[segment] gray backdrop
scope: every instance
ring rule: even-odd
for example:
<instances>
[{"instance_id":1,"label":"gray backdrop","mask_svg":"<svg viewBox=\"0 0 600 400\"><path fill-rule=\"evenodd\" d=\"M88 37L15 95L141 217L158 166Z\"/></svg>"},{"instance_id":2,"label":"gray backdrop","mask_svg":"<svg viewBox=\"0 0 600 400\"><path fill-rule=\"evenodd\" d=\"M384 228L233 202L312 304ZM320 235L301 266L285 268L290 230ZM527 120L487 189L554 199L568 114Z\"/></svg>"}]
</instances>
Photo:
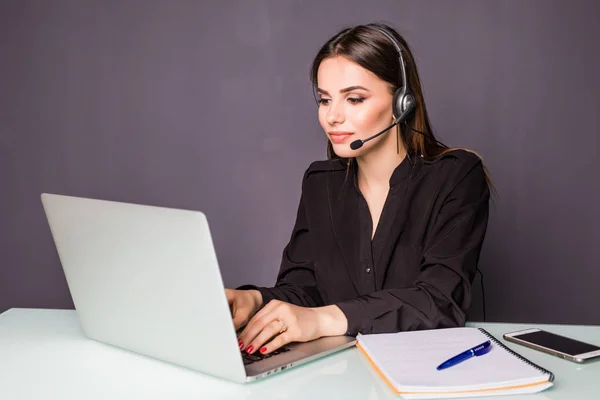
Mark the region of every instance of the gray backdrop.
<instances>
[{"instance_id":1,"label":"gray backdrop","mask_svg":"<svg viewBox=\"0 0 600 400\"><path fill-rule=\"evenodd\" d=\"M400 30L415 51L434 128L441 139L450 145L471 147L485 157L499 192L492 214L480 265L484 273L488 320L558 323L600 324L600 247L596 230L600 217L599 141L600 57L598 50L600 3L593 1L281 1L47 1L1 0L0 9L0 312L13 307L73 307L39 198L41 191L199 210L207 212L226 285L272 284L294 220L303 171L312 160L325 158L325 137L320 129L308 79L309 64L323 42L345 25L385 20ZM478 287L473 319L480 319L481 292Z\"/></svg>"}]
</instances>

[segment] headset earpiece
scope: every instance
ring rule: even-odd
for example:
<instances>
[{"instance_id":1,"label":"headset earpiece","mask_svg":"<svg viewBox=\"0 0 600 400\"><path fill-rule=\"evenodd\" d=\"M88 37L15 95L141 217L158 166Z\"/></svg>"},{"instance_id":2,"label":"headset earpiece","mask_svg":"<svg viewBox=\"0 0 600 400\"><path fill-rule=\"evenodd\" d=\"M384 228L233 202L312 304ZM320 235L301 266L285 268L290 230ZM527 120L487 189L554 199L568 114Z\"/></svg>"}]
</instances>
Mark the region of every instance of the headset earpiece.
<instances>
[{"instance_id":1,"label":"headset earpiece","mask_svg":"<svg viewBox=\"0 0 600 400\"><path fill-rule=\"evenodd\" d=\"M389 39L388 40L394 45L398 53L401 79L399 83L400 85L398 89L394 93L392 105L394 117L398 118L407 111L411 111L416 107L416 102L410 90L408 83L406 71L406 66L400 45L393 35L385 29L377 27L376 29Z\"/></svg>"},{"instance_id":2,"label":"headset earpiece","mask_svg":"<svg viewBox=\"0 0 600 400\"><path fill-rule=\"evenodd\" d=\"M411 93L406 93L403 86L395 91L392 104L394 117L397 118L401 115L406 111L410 109L413 110L416 104L414 97Z\"/></svg>"}]
</instances>

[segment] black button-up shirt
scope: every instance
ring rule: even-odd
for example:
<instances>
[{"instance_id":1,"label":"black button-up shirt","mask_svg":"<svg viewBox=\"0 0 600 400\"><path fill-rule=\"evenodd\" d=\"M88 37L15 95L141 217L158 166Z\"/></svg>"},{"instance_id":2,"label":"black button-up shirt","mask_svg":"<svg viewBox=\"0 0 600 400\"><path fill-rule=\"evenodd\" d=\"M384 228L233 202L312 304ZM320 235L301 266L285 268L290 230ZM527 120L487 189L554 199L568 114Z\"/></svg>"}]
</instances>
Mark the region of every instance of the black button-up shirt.
<instances>
[{"instance_id":1,"label":"black button-up shirt","mask_svg":"<svg viewBox=\"0 0 600 400\"><path fill-rule=\"evenodd\" d=\"M395 190L390 190L381 213L378 224L375 228L375 233L373 236L373 223L371 213L367 202L358 187L356 168L356 164L352 164L352 176L357 198L357 203L359 224L360 228L359 233L359 259L364 270L364 286L368 292L376 290L374 271L378 269L375 266L375 256L380 254L386 242L386 238L389 234L391 223L395 218L395 213L398 208L398 193L397 186L393 186ZM398 180L398 176L404 168L400 167L395 170L396 176L392 177L392 181Z\"/></svg>"},{"instance_id":2,"label":"black button-up shirt","mask_svg":"<svg viewBox=\"0 0 600 400\"><path fill-rule=\"evenodd\" d=\"M366 202L356 184L356 169L339 160L313 162L304 175L297 218L290 240L283 252L282 262L275 286L270 288L247 285L240 289L256 288L262 293L264 305L273 298L302 306L313 307L336 304L348 319L348 334L390 332L464 325L471 298L471 288L488 222L489 191L481 161L475 154L462 150L452 150L431 161L408 155L394 171L390 180L390 189L372 240L372 219Z\"/></svg>"}]
</instances>

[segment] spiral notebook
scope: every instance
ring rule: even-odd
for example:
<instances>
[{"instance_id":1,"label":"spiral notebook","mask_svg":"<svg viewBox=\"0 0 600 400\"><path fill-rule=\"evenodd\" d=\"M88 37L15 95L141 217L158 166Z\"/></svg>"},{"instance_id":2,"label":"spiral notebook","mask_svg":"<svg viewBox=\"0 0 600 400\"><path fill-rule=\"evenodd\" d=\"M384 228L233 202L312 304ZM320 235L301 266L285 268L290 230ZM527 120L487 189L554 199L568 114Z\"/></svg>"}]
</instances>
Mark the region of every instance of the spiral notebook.
<instances>
[{"instance_id":1,"label":"spiral notebook","mask_svg":"<svg viewBox=\"0 0 600 400\"><path fill-rule=\"evenodd\" d=\"M408 399L470 397L533 393L539 392L553 386L554 375L549 371L537 365L510 349L482 328L461 327L453 328L382 334L359 334L357 338L357 346L366 357L374 369L396 394ZM492 342L491 349L487 354L469 359L447 369L437 370L436 367L444 361L468 349L480 344L488 339Z\"/></svg>"}]
</instances>

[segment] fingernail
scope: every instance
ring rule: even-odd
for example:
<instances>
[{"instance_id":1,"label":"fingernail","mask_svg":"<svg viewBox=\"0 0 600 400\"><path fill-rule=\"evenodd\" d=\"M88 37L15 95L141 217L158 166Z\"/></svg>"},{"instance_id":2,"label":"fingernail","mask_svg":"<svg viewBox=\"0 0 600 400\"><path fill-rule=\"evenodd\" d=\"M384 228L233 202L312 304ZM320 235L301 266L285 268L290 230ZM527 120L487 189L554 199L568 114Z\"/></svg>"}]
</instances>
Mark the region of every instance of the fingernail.
<instances>
[{"instance_id":1,"label":"fingernail","mask_svg":"<svg viewBox=\"0 0 600 400\"><path fill-rule=\"evenodd\" d=\"M251 345L247 348L246 352L247 350L247 353L251 353L253 351L254 347Z\"/></svg>"},{"instance_id":2,"label":"fingernail","mask_svg":"<svg viewBox=\"0 0 600 400\"><path fill-rule=\"evenodd\" d=\"M264 353L268 350L267 349L266 347L262 347L260 350L261 353Z\"/></svg>"},{"instance_id":3,"label":"fingernail","mask_svg":"<svg viewBox=\"0 0 600 400\"><path fill-rule=\"evenodd\" d=\"M239 348L242 349L244 348L244 343L240 342L239 344Z\"/></svg>"},{"instance_id":4,"label":"fingernail","mask_svg":"<svg viewBox=\"0 0 600 400\"><path fill-rule=\"evenodd\" d=\"M241 338L238 338L238 343L242 343Z\"/></svg>"}]
</instances>

